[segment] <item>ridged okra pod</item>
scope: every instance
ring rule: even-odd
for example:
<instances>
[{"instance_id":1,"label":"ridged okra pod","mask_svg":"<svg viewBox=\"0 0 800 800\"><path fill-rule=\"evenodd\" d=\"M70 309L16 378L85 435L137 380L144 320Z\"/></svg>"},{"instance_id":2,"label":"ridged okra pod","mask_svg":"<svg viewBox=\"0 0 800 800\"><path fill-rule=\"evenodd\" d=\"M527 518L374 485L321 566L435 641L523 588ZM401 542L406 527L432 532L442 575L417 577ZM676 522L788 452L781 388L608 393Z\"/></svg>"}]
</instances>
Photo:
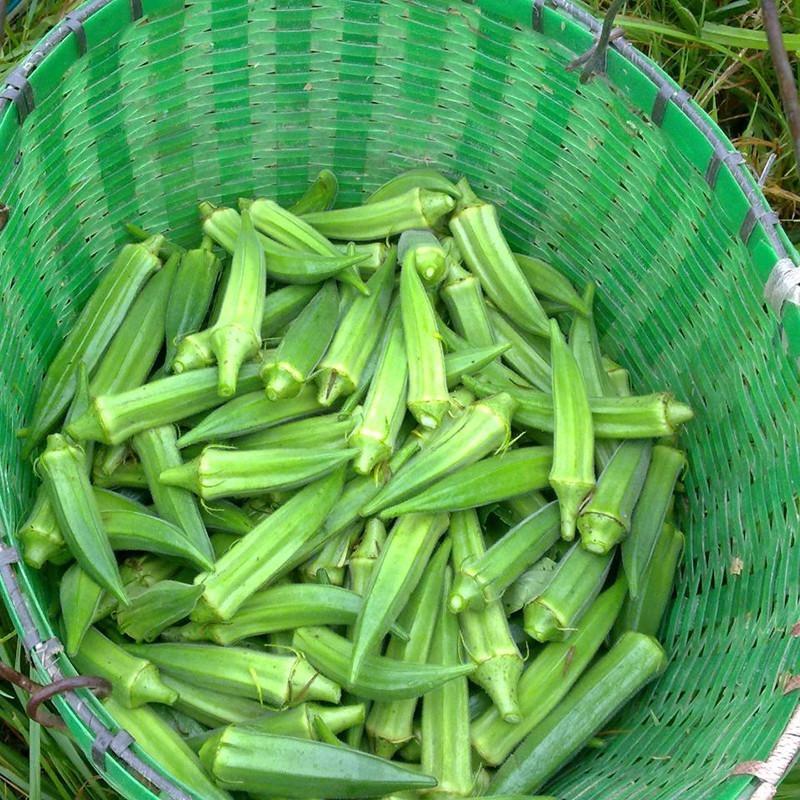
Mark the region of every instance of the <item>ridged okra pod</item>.
<instances>
[{"instance_id":1,"label":"ridged okra pod","mask_svg":"<svg viewBox=\"0 0 800 800\"><path fill-rule=\"evenodd\" d=\"M128 606L118 611L116 619L119 630L124 634L137 642L151 642L165 630L176 623L188 617L202 593L202 587L171 580L165 580L154 585L135 595Z\"/></svg>"},{"instance_id":2,"label":"ridged okra pod","mask_svg":"<svg viewBox=\"0 0 800 800\"><path fill-rule=\"evenodd\" d=\"M282 736L291 736L308 740L320 740L320 723L322 723L322 729L333 734L339 733L363 722L365 715L365 707L363 703L335 706L325 706L315 703L303 703L288 709L282 710L274 714L268 714L246 722L239 726L266 733Z\"/></svg>"},{"instance_id":3,"label":"ridged okra pod","mask_svg":"<svg viewBox=\"0 0 800 800\"><path fill-rule=\"evenodd\" d=\"M67 426L67 433L75 439L97 441L107 444L119 444L138 432L163 425L170 424L221 405L225 401L217 393L217 368L208 368L154 380L137 388L113 395L104 395L93 398L89 410ZM242 367L237 386L238 394L244 394L253 391L261 385L257 364L247 364Z\"/></svg>"},{"instance_id":4,"label":"ridged okra pod","mask_svg":"<svg viewBox=\"0 0 800 800\"><path fill-rule=\"evenodd\" d=\"M383 522L375 517L367 521L362 535L355 548L348 562L348 570L350 589L359 596L363 596L368 586L372 574L378 562L381 553L386 544L387 534L386 528Z\"/></svg>"},{"instance_id":5,"label":"ridged okra pod","mask_svg":"<svg viewBox=\"0 0 800 800\"><path fill-rule=\"evenodd\" d=\"M592 603L602 587L611 565L613 553L598 555L585 550L576 542L565 556L559 561L552 578L542 593L524 608L524 625L526 633L534 639L541 642L563 640L570 634Z\"/></svg>"},{"instance_id":6,"label":"ridged okra pod","mask_svg":"<svg viewBox=\"0 0 800 800\"><path fill-rule=\"evenodd\" d=\"M446 194L455 199L461 197L457 186L438 171L431 168L424 167L407 170L393 177L383 184L370 195L365 202L368 204L382 201L393 198L415 189L422 189Z\"/></svg>"},{"instance_id":7,"label":"ridged okra pod","mask_svg":"<svg viewBox=\"0 0 800 800\"><path fill-rule=\"evenodd\" d=\"M362 531L362 523L356 523L335 536L327 539L310 560L303 564L300 570L301 578L308 582L316 581L339 587L344 585L346 573L346 568L351 548Z\"/></svg>"},{"instance_id":8,"label":"ridged okra pod","mask_svg":"<svg viewBox=\"0 0 800 800\"><path fill-rule=\"evenodd\" d=\"M413 663L427 663L436 621L443 612L442 591L450 550L450 540L445 540L431 559L427 569L399 618L400 625L408 630L408 640L403 641L395 635L391 637L386 650L386 657ZM417 697L407 699L373 703L367 720L366 729L375 753L388 759L401 747L414 737L414 717L417 706Z\"/></svg>"},{"instance_id":9,"label":"ridged okra pod","mask_svg":"<svg viewBox=\"0 0 800 800\"><path fill-rule=\"evenodd\" d=\"M308 557L310 543L321 545L325 541L316 534L342 491L344 471L342 467L328 476L304 488L254 528L217 561L212 571L197 578L204 586L204 593L192 618L199 622L229 620L246 600L271 581L296 566Z\"/></svg>"},{"instance_id":10,"label":"ridged okra pod","mask_svg":"<svg viewBox=\"0 0 800 800\"><path fill-rule=\"evenodd\" d=\"M528 283L536 295L562 304L582 315L590 314L590 308L571 283L560 271L546 262L532 256L514 253L514 258Z\"/></svg>"},{"instance_id":11,"label":"ridged okra pod","mask_svg":"<svg viewBox=\"0 0 800 800\"><path fill-rule=\"evenodd\" d=\"M401 264L408 259L426 288L432 288L438 285L445 276L448 264L446 251L431 230L407 230L402 234L398 243L398 259Z\"/></svg>"},{"instance_id":12,"label":"ridged okra pod","mask_svg":"<svg viewBox=\"0 0 800 800\"><path fill-rule=\"evenodd\" d=\"M287 448L318 448L343 449L349 446L355 446L353 441L347 442L359 418L360 410L356 410L353 414L343 416L336 412L287 422L270 428L231 439L230 444L238 449ZM311 396L315 398L315 392L310 390Z\"/></svg>"},{"instance_id":13,"label":"ridged okra pod","mask_svg":"<svg viewBox=\"0 0 800 800\"><path fill-rule=\"evenodd\" d=\"M303 214L303 220L325 236L346 241L364 241L381 240L401 233L409 229L432 228L445 215L455 207L455 200L448 194L421 188L413 188L403 193L358 207Z\"/></svg>"},{"instance_id":14,"label":"ridged okra pod","mask_svg":"<svg viewBox=\"0 0 800 800\"><path fill-rule=\"evenodd\" d=\"M463 610L457 618L467 653L477 667L469 678L484 689L507 722L519 722L520 716L517 694L517 687L523 667L523 660L511 635L503 608L499 600L494 600L477 610ZM453 564L463 564L470 559L478 559L486 552L479 520L475 510L465 510L452 515L449 536L453 544Z\"/></svg>"},{"instance_id":15,"label":"ridged okra pod","mask_svg":"<svg viewBox=\"0 0 800 800\"><path fill-rule=\"evenodd\" d=\"M333 206L338 192L338 181L334 173L328 169L322 169L304 193L289 209L291 213L299 216L305 213L327 210Z\"/></svg>"},{"instance_id":16,"label":"ridged okra pod","mask_svg":"<svg viewBox=\"0 0 800 800\"><path fill-rule=\"evenodd\" d=\"M359 674L366 656L377 652L381 641L408 601L411 594L419 582L438 541L447 529L449 519L447 514L421 514L404 516L397 521L391 531L364 594L364 601L354 627L351 672L351 680L355 680Z\"/></svg>"},{"instance_id":17,"label":"ridged okra pod","mask_svg":"<svg viewBox=\"0 0 800 800\"><path fill-rule=\"evenodd\" d=\"M446 380L448 388L452 389L459 385L463 376L478 373L488 366L492 365L505 352L512 346L508 343L504 342L499 344L481 347L472 347L446 354L444 358Z\"/></svg>"},{"instance_id":18,"label":"ridged okra pod","mask_svg":"<svg viewBox=\"0 0 800 800\"><path fill-rule=\"evenodd\" d=\"M289 326L275 353L262 365L261 376L265 383L267 397L271 400L285 399L297 396L303 386L309 379L314 369L327 348L335 331L339 309L338 294L335 282L328 281Z\"/></svg>"},{"instance_id":19,"label":"ridged okra pod","mask_svg":"<svg viewBox=\"0 0 800 800\"><path fill-rule=\"evenodd\" d=\"M68 655L73 656L78 652L84 637L94 621L99 609L104 592L103 588L79 566L76 562L70 566L61 578L59 585L59 592L62 626L65 648Z\"/></svg>"},{"instance_id":20,"label":"ridged okra pod","mask_svg":"<svg viewBox=\"0 0 800 800\"><path fill-rule=\"evenodd\" d=\"M53 434L48 437L48 445L36 463L61 533L72 555L89 576L124 604L127 600L115 557L102 522L99 508L85 469L84 451L79 447L72 444L61 434Z\"/></svg>"},{"instance_id":21,"label":"ridged okra pod","mask_svg":"<svg viewBox=\"0 0 800 800\"><path fill-rule=\"evenodd\" d=\"M317 283L309 285L294 285L286 286L268 293L264 302L261 330L262 339L267 340L280 334L287 325L293 321L312 299L321 288Z\"/></svg>"},{"instance_id":22,"label":"ridged okra pod","mask_svg":"<svg viewBox=\"0 0 800 800\"><path fill-rule=\"evenodd\" d=\"M599 478L594 492L579 514L577 525L583 547L594 553L605 554L625 538L628 532L632 513L638 499L647 474L652 446L650 440L627 440L617 447Z\"/></svg>"},{"instance_id":23,"label":"ridged okra pod","mask_svg":"<svg viewBox=\"0 0 800 800\"><path fill-rule=\"evenodd\" d=\"M110 268L105 272L47 370L39 392L28 431L25 449L27 455L58 422L69 406L77 386L78 367L83 363L90 374L102 355L148 277L162 265L157 256L163 237L157 236L142 243L125 245Z\"/></svg>"},{"instance_id":24,"label":"ridged okra pod","mask_svg":"<svg viewBox=\"0 0 800 800\"><path fill-rule=\"evenodd\" d=\"M450 264L445 281L439 292L449 313L450 319L458 334L465 339L467 343L473 346L489 346L495 344L495 338L489 318L487 307L478 278L457 264Z\"/></svg>"},{"instance_id":25,"label":"ridged okra pod","mask_svg":"<svg viewBox=\"0 0 800 800\"><path fill-rule=\"evenodd\" d=\"M321 675L301 656L296 654L278 654L237 647L221 647L210 644L174 643L127 645L127 651L154 664L167 675L213 690L282 707L310 700L339 703L340 690L337 685Z\"/></svg>"},{"instance_id":26,"label":"ridged okra pod","mask_svg":"<svg viewBox=\"0 0 800 800\"><path fill-rule=\"evenodd\" d=\"M83 674L100 676L110 681L114 698L127 707L134 708L150 703L173 704L178 694L161 681L158 668L145 657L137 657L107 638L95 628L91 627L86 632L77 653L73 657L75 665Z\"/></svg>"},{"instance_id":27,"label":"ridged okra pod","mask_svg":"<svg viewBox=\"0 0 800 800\"><path fill-rule=\"evenodd\" d=\"M164 484L160 479L160 475L167 469L179 467L182 463L180 452L177 447L177 433L173 425L166 425L140 432L133 437L133 446L144 469L151 495L158 513L183 531L185 536L205 557L209 563L213 563L213 552L205 526L196 499L185 489Z\"/></svg>"},{"instance_id":28,"label":"ridged okra pod","mask_svg":"<svg viewBox=\"0 0 800 800\"><path fill-rule=\"evenodd\" d=\"M487 306L487 312L497 340L507 342L510 346L503 352L502 357L507 364L535 387L546 392L551 392L552 376L549 348L545 340L519 331L516 326L493 306ZM537 340L542 343L537 347Z\"/></svg>"},{"instance_id":29,"label":"ridged okra pod","mask_svg":"<svg viewBox=\"0 0 800 800\"><path fill-rule=\"evenodd\" d=\"M521 741L544 720L568 692L597 654L619 613L626 595L625 579L620 579L598 597L579 624L575 632L563 642L551 642L536 654L523 672L518 689L521 720L514 725L504 721L496 708L490 708L472 722L470 736L473 747L486 763L493 766L501 764Z\"/></svg>"},{"instance_id":30,"label":"ridged okra pod","mask_svg":"<svg viewBox=\"0 0 800 800\"><path fill-rule=\"evenodd\" d=\"M553 501L533 513L513 527L481 556L467 558L463 562L454 564L456 574L449 604L451 611L458 613L466 609L479 609L491 602L500 598L507 587L527 569L539 560L559 538L560 517L558 503Z\"/></svg>"},{"instance_id":31,"label":"ridged okra pod","mask_svg":"<svg viewBox=\"0 0 800 800\"><path fill-rule=\"evenodd\" d=\"M650 562L666 516L678 478L686 466L686 458L684 452L672 447L660 444L653 447L649 468L631 519L629 537L622 543L622 563L629 585L629 591L632 598L637 599L643 585L642 577L645 573Z\"/></svg>"},{"instance_id":32,"label":"ridged okra pod","mask_svg":"<svg viewBox=\"0 0 800 800\"><path fill-rule=\"evenodd\" d=\"M533 792L580 751L589 739L610 720L629 699L665 668L666 657L660 645L652 638L638 633L630 632L623 635L612 648L585 673L561 703L526 738L495 774L488 789L488 794L524 793Z\"/></svg>"},{"instance_id":33,"label":"ridged okra pod","mask_svg":"<svg viewBox=\"0 0 800 800\"><path fill-rule=\"evenodd\" d=\"M394 272L396 261L396 248L388 253L383 265L369 280L367 284L370 294L366 296L357 296L349 305L341 319L328 349L319 365L317 381L319 389L319 402L328 407L340 396L351 394L356 390L373 350L379 341L392 293Z\"/></svg>"}]
</instances>

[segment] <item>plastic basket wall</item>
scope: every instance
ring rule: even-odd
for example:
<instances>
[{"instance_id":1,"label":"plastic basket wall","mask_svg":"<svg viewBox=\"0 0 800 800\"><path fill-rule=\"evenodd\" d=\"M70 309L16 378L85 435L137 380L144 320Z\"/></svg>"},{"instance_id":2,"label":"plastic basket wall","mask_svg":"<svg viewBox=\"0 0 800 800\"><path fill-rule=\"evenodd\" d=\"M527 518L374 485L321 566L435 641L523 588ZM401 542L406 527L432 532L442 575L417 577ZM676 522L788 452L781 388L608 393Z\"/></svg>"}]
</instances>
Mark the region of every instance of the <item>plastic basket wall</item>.
<instances>
[{"instance_id":1,"label":"plastic basket wall","mask_svg":"<svg viewBox=\"0 0 800 800\"><path fill-rule=\"evenodd\" d=\"M591 45L590 18L560 0L557 7L523 0L313 0L132 0L100 0L72 15L11 78L2 92L0 198L10 209L0 240L0 510L6 546L0 553L2 588L42 680L73 672L46 622L46 588L15 559L13 531L30 502L34 480L14 433L27 420L42 373L103 269L126 238L121 224L131 219L190 243L198 235L197 200L231 203L240 195L263 194L284 202L295 198L323 165L335 170L343 187L340 202L352 205L389 176L412 165L429 164L470 178L479 193L497 201L512 246L548 258L580 282L590 278L599 284L599 321L605 349L632 369L636 391L671 387L698 411L685 439L691 463L679 520L688 540L674 604L661 633L672 660L669 669L613 726L618 732L604 750L587 753L551 789L561 797L612 800L733 800L768 791L794 754L791 743L770 756L797 702L782 690L800 655L791 627L798 619L798 512L794 484L800 472L796 363L800 340L794 255L745 168L718 132L652 64L621 40L609 52L608 75L583 86L564 66ZM93 697L68 695L57 702L71 729L108 779L130 797L152 797L137 772L173 797L185 797L158 768L149 770ZM755 778L730 772L746 760L767 760ZM778 317L763 302L769 277L769 298Z\"/></svg>"}]
</instances>

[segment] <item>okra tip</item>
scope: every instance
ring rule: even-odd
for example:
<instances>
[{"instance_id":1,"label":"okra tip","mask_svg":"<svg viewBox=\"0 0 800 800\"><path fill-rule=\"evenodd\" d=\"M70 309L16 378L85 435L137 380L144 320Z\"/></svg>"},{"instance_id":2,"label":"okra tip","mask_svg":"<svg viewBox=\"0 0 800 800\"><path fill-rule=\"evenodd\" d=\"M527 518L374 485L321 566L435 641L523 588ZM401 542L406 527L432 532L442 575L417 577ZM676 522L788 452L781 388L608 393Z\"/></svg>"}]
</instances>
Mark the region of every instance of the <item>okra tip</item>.
<instances>
[{"instance_id":1,"label":"okra tip","mask_svg":"<svg viewBox=\"0 0 800 800\"><path fill-rule=\"evenodd\" d=\"M673 429L677 429L694 418L694 412L689 406L681 402L672 399L668 399L666 405L666 417L669 424Z\"/></svg>"}]
</instances>

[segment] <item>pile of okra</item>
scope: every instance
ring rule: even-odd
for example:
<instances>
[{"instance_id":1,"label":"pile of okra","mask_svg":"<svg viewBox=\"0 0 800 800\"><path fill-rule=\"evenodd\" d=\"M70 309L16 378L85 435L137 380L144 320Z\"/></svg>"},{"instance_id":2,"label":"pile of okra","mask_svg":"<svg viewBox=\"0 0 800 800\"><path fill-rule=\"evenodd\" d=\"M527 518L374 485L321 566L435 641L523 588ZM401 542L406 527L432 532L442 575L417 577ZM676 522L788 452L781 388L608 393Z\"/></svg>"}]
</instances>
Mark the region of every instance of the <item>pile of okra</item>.
<instances>
[{"instance_id":1,"label":"pile of okra","mask_svg":"<svg viewBox=\"0 0 800 800\"><path fill-rule=\"evenodd\" d=\"M201 203L196 246L189 250L130 224L132 237L105 271L47 371L24 438L40 483L32 510L17 532L26 561L53 585L53 621L78 672L109 681L108 711L145 753L203 800L236 796L293 798L531 796L585 747L606 747L603 728L664 666L667 657L656 639L684 539L673 523L673 498L686 462L676 437L693 412L667 392L633 395L627 370L602 353L593 319L594 284L579 290L553 266L510 250L493 204L431 169L414 169L387 182L358 207L334 209L337 179L326 169L289 209L267 199L241 200L238 209Z\"/></svg>"}]
</instances>

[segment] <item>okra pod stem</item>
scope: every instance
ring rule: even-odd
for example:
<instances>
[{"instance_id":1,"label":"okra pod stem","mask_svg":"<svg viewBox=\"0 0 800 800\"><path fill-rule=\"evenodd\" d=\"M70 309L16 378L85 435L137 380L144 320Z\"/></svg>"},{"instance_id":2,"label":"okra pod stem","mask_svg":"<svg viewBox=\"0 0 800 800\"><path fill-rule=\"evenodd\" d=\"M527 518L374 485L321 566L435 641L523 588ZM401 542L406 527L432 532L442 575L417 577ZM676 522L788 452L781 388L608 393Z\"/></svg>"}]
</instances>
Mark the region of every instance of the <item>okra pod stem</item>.
<instances>
[{"instance_id":1,"label":"okra pod stem","mask_svg":"<svg viewBox=\"0 0 800 800\"><path fill-rule=\"evenodd\" d=\"M289 208L290 212L299 216L306 213L327 210L333 206L338 192L338 181L334 173L328 169L322 169L303 195Z\"/></svg>"},{"instance_id":2,"label":"okra pod stem","mask_svg":"<svg viewBox=\"0 0 800 800\"><path fill-rule=\"evenodd\" d=\"M398 259L402 265L408 257L425 287L430 288L437 286L444 278L448 265L446 252L433 232L429 230L407 230L402 234L398 243Z\"/></svg>"}]
</instances>

